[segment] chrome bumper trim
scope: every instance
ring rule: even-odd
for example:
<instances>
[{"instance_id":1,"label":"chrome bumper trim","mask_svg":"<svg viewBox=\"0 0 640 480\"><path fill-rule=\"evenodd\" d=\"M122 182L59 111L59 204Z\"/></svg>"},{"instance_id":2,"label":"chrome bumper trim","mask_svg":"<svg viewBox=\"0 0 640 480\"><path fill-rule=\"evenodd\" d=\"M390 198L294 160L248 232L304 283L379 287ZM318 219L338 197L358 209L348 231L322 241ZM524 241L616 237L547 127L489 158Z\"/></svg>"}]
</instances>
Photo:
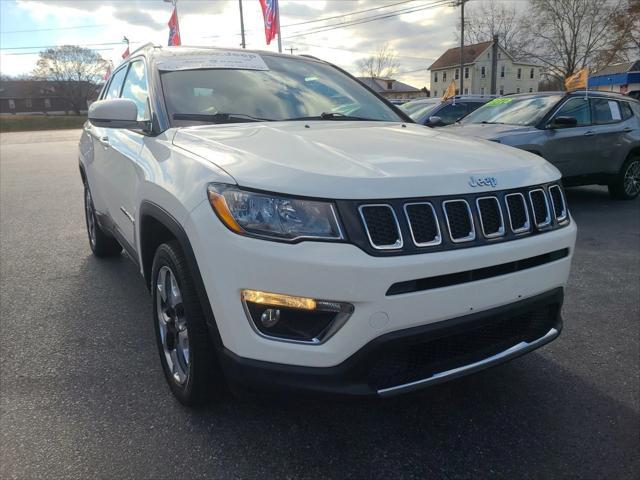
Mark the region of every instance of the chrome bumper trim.
<instances>
[{"instance_id":1,"label":"chrome bumper trim","mask_svg":"<svg viewBox=\"0 0 640 480\"><path fill-rule=\"evenodd\" d=\"M555 328L551 328L545 335L532 342L521 342L513 346L508 349L479 361L449 370L435 374L428 378L396 386L384 388L377 391L378 395L386 397L419 389L429 385L441 382L487 368L523 354L535 349L555 339L559 334L559 330Z\"/></svg>"}]
</instances>

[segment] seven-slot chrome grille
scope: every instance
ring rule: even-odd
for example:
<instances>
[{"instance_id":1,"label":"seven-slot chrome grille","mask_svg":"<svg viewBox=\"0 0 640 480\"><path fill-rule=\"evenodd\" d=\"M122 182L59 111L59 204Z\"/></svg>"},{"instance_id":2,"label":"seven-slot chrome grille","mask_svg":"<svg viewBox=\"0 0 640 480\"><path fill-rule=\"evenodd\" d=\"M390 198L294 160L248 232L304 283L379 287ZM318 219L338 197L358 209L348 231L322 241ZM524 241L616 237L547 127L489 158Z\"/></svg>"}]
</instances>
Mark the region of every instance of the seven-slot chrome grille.
<instances>
[{"instance_id":1,"label":"seven-slot chrome grille","mask_svg":"<svg viewBox=\"0 0 640 480\"><path fill-rule=\"evenodd\" d=\"M346 222L349 238L366 251L375 255L409 254L460 248L516 239L525 236L534 235L565 226L570 219L561 185L555 183L505 191L488 192L419 199L399 199L370 202L362 201L338 201L338 208ZM358 213L360 230L350 221L354 206Z\"/></svg>"}]
</instances>

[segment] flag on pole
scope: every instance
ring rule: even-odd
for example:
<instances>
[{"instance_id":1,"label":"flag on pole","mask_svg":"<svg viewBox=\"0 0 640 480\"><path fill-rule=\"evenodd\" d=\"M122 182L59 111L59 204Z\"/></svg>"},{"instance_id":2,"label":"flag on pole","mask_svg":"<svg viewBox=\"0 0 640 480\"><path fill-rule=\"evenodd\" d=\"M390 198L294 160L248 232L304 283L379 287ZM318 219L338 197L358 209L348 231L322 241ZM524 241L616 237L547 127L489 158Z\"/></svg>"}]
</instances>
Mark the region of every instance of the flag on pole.
<instances>
[{"instance_id":1,"label":"flag on pole","mask_svg":"<svg viewBox=\"0 0 640 480\"><path fill-rule=\"evenodd\" d=\"M110 78L112 71L112 70L110 62L105 73L103 77L103 79L105 82Z\"/></svg>"},{"instance_id":2,"label":"flag on pole","mask_svg":"<svg viewBox=\"0 0 640 480\"><path fill-rule=\"evenodd\" d=\"M452 80L447 88L444 93L441 100L444 102L450 98L455 97L456 93L456 85L455 80Z\"/></svg>"},{"instance_id":3,"label":"flag on pole","mask_svg":"<svg viewBox=\"0 0 640 480\"><path fill-rule=\"evenodd\" d=\"M122 59L127 59L130 55L130 51L129 46L128 44L126 49L122 54Z\"/></svg>"},{"instance_id":4,"label":"flag on pole","mask_svg":"<svg viewBox=\"0 0 640 480\"><path fill-rule=\"evenodd\" d=\"M262 8L264 20L264 24L267 46L279 33L280 28L279 28L277 12L279 7L278 0L259 0Z\"/></svg>"},{"instance_id":5,"label":"flag on pole","mask_svg":"<svg viewBox=\"0 0 640 480\"><path fill-rule=\"evenodd\" d=\"M572 75L568 76L565 80L565 88L567 91L571 91L588 88L588 66L580 70Z\"/></svg>"},{"instance_id":6,"label":"flag on pole","mask_svg":"<svg viewBox=\"0 0 640 480\"><path fill-rule=\"evenodd\" d=\"M178 20L177 10L174 6L174 9L169 21L168 24L170 30L169 33L168 46L180 46L181 44L180 32Z\"/></svg>"}]
</instances>

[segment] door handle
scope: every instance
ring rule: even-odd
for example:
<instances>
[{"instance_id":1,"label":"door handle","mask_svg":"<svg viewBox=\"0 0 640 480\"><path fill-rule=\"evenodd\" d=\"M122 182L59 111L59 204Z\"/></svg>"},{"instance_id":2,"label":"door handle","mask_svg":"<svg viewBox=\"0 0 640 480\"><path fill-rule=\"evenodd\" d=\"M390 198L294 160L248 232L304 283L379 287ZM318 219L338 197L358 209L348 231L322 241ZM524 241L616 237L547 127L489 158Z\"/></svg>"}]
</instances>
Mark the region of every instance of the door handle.
<instances>
[{"instance_id":1,"label":"door handle","mask_svg":"<svg viewBox=\"0 0 640 480\"><path fill-rule=\"evenodd\" d=\"M627 127L622 130L623 133L629 133L633 131L634 130L630 127Z\"/></svg>"},{"instance_id":2,"label":"door handle","mask_svg":"<svg viewBox=\"0 0 640 480\"><path fill-rule=\"evenodd\" d=\"M594 132L592 131L588 131L584 133L584 136L593 136L594 134Z\"/></svg>"},{"instance_id":3,"label":"door handle","mask_svg":"<svg viewBox=\"0 0 640 480\"><path fill-rule=\"evenodd\" d=\"M109 147L110 145L108 136L100 136L102 137L97 137L98 141L105 147Z\"/></svg>"}]
</instances>

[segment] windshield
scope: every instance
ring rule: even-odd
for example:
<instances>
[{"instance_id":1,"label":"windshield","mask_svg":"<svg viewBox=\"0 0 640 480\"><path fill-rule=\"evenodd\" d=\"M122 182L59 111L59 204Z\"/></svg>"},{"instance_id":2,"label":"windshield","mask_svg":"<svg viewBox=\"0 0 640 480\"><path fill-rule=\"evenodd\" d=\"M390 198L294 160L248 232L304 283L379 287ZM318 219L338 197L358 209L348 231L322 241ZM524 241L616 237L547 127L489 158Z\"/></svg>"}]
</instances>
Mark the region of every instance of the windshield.
<instances>
[{"instance_id":1,"label":"windshield","mask_svg":"<svg viewBox=\"0 0 640 480\"><path fill-rule=\"evenodd\" d=\"M549 112L554 105L562 99L562 95L545 95L543 96L505 97L493 99L461 120L461 124L486 123L496 123L516 125L535 125Z\"/></svg>"},{"instance_id":2,"label":"windshield","mask_svg":"<svg viewBox=\"0 0 640 480\"><path fill-rule=\"evenodd\" d=\"M359 83L328 64L306 59L263 55L263 59L269 70L221 69L182 70L161 72L162 86L172 125L192 124L196 122L227 123L232 118L234 122L305 119L314 118L329 120L350 119L402 122L402 118L383 102Z\"/></svg>"},{"instance_id":3,"label":"windshield","mask_svg":"<svg viewBox=\"0 0 640 480\"><path fill-rule=\"evenodd\" d=\"M409 102L401 106L400 108L409 114L410 117L415 121L421 121L425 117L427 113L434 109L437 106L441 104L441 99L433 99L433 100L418 102Z\"/></svg>"}]
</instances>

